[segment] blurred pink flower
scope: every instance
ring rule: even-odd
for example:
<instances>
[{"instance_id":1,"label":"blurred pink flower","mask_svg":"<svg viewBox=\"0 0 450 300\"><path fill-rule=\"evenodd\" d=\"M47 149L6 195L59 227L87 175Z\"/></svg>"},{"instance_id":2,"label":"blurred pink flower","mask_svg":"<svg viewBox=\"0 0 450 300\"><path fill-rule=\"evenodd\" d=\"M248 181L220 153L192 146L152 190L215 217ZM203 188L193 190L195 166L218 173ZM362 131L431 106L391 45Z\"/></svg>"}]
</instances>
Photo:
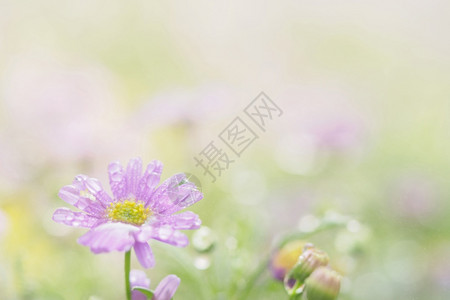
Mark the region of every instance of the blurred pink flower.
<instances>
[{"instance_id":1,"label":"blurred pink flower","mask_svg":"<svg viewBox=\"0 0 450 300\"><path fill-rule=\"evenodd\" d=\"M368 116L353 103L351 97L343 87L329 87L327 88L315 86L299 88L287 90L283 97L286 112L283 116L283 125L287 124L291 124L290 131L309 135L313 137L318 148L324 148L334 151L347 151L358 146L363 142L367 132L367 125L365 122Z\"/></svg>"},{"instance_id":2,"label":"blurred pink flower","mask_svg":"<svg viewBox=\"0 0 450 300\"><path fill-rule=\"evenodd\" d=\"M92 143L100 137L99 133L105 125L105 121L111 117L111 109L115 100L111 90L113 84L104 69L90 66L76 68L62 65L58 60L36 55L20 56L7 68L4 88L5 108L5 116L8 120L12 130L18 139L29 145L32 151L40 150L38 146L42 147L42 151L53 156L64 159L80 155L84 155L92 149Z\"/></svg>"},{"instance_id":3,"label":"blurred pink flower","mask_svg":"<svg viewBox=\"0 0 450 300\"><path fill-rule=\"evenodd\" d=\"M4 100L2 109L6 126L0 132L0 136L10 144L14 151L20 153L21 164L33 168L47 164L64 162L68 163L84 161L113 152L117 158L117 153L129 148L135 135L126 131L126 120L114 94L116 86L111 74L103 67L86 63L79 63L75 66L53 57L48 53L23 54L12 60L5 70L2 96ZM114 139L106 138L115 135Z\"/></svg>"},{"instance_id":4,"label":"blurred pink flower","mask_svg":"<svg viewBox=\"0 0 450 300\"><path fill-rule=\"evenodd\" d=\"M133 117L135 123L137 127L144 127L152 130L157 128L180 124L207 128L217 122L227 122L229 117L237 113L240 108L235 106L238 100L236 94L228 87L210 84L192 89L175 89L157 94L144 103L138 109Z\"/></svg>"},{"instance_id":5,"label":"blurred pink flower","mask_svg":"<svg viewBox=\"0 0 450 300\"><path fill-rule=\"evenodd\" d=\"M308 87L287 89L276 97L284 112L279 121L273 123L277 141L275 150L277 163L288 172L299 174L305 174L316 170L321 167L330 155L349 155L358 156L365 145L369 134L367 124L368 116L356 106L343 88L327 88L310 86Z\"/></svg>"},{"instance_id":6,"label":"blurred pink flower","mask_svg":"<svg viewBox=\"0 0 450 300\"><path fill-rule=\"evenodd\" d=\"M98 65L91 65L85 62L79 63L75 66L45 52L33 52L19 55L7 65L4 75L2 96L4 100L2 109L4 125L0 130L0 143L7 143L7 147L0 148L2 159L6 161L6 167L14 172L14 178L24 181L34 176L49 166L82 164L87 165L89 169L98 168L99 162L103 165L112 158L130 156L129 151L138 144L140 131L136 128L130 128L123 109L119 105L114 93L117 85L108 70Z\"/></svg>"},{"instance_id":7,"label":"blurred pink flower","mask_svg":"<svg viewBox=\"0 0 450 300\"><path fill-rule=\"evenodd\" d=\"M435 216L438 211L438 185L425 175L411 173L400 177L393 183L390 199L397 214L402 217L416 221L425 221L430 219Z\"/></svg>"}]
</instances>

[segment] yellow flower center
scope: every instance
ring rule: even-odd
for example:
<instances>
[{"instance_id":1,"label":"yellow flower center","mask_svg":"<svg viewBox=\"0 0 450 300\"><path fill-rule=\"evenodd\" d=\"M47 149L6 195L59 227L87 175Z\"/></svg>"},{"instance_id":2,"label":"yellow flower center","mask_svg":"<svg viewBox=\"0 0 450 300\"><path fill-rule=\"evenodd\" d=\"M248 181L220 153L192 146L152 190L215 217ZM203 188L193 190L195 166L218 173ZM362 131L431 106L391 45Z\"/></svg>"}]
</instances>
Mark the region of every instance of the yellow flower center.
<instances>
[{"instance_id":1,"label":"yellow flower center","mask_svg":"<svg viewBox=\"0 0 450 300\"><path fill-rule=\"evenodd\" d=\"M150 209L144 207L144 203L142 201L126 200L125 201L112 203L110 205L107 209L107 213L110 220L114 222L121 222L136 225L140 225L144 224L147 219L152 213Z\"/></svg>"}]
</instances>

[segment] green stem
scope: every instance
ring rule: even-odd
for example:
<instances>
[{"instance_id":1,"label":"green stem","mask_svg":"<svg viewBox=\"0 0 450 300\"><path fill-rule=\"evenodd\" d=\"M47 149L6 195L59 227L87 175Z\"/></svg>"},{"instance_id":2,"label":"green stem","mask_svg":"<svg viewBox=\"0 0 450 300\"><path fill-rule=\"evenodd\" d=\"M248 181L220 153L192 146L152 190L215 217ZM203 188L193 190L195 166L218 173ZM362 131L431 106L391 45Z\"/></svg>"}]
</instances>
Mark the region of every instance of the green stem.
<instances>
[{"instance_id":1,"label":"green stem","mask_svg":"<svg viewBox=\"0 0 450 300\"><path fill-rule=\"evenodd\" d=\"M297 295L297 290L301 285L302 284L298 281L297 281L291 291L291 293L289 299L290 300L294 299L295 300L299 295L298 293Z\"/></svg>"},{"instance_id":2,"label":"green stem","mask_svg":"<svg viewBox=\"0 0 450 300\"><path fill-rule=\"evenodd\" d=\"M130 278L130 264L131 250L126 252L125 253L125 282L126 294L126 298L127 300L131 300L131 295Z\"/></svg>"}]
</instances>

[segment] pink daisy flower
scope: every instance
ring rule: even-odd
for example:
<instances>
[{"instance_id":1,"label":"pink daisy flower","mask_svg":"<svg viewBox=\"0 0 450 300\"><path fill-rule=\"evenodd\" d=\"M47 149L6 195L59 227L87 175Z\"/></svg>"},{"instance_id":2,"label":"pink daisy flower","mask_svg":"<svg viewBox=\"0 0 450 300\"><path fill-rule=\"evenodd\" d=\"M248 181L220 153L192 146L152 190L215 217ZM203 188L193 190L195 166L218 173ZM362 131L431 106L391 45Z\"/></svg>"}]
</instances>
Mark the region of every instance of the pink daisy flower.
<instances>
[{"instance_id":1,"label":"pink daisy flower","mask_svg":"<svg viewBox=\"0 0 450 300\"><path fill-rule=\"evenodd\" d=\"M72 184L63 187L59 193L59 197L81 211L73 211L66 208L58 208L53 215L53 221L76 227L87 227L89 231L78 239L79 243L89 247L94 254L115 251L128 251L133 247L139 261L143 267L148 268L154 266L154 258L148 240L153 239L179 247L186 247L189 242L187 236L178 230L198 229L201 224L199 217L191 211L174 214L202 199L203 195L193 183L189 182L184 174L176 174L165 181L157 188L163 168L161 161L153 160L142 175L142 161L139 157L130 160L125 171L119 162L113 162L108 166L109 178L113 198L106 192L97 179L81 175L76 176Z\"/></svg>"}]
</instances>

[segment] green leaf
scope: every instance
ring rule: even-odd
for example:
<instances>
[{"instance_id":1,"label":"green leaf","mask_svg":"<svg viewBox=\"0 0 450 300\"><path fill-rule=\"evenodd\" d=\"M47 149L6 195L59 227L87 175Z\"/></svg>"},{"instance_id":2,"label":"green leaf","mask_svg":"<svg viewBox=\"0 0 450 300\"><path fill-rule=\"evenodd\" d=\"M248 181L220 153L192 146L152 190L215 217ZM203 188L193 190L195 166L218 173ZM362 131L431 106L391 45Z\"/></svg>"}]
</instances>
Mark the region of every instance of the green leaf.
<instances>
[{"instance_id":1,"label":"green leaf","mask_svg":"<svg viewBox=\"0 0 450 300\"><path fill-rule=\"evenodd\" d=\"M134 287L132 290L134 291L135 290L140 292L147 296L147 299L151 299L153 297L154 293L154 291L141 287Z\"/></svg>"}]
</instances>

